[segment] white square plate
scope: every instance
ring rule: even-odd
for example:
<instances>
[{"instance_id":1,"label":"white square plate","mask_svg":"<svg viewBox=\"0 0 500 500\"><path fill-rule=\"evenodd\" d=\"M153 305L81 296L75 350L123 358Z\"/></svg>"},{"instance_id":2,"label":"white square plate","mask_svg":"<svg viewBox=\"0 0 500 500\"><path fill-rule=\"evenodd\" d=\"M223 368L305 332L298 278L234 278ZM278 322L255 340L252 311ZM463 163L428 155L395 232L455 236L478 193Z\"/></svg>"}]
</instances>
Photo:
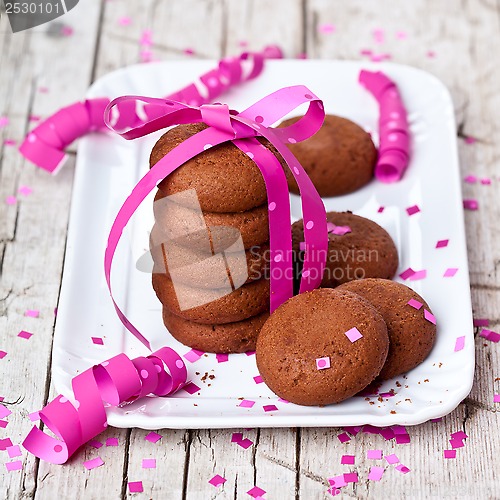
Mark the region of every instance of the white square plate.
<instances>
[{"instance_id":1,"label":"white square plate","mask_svg":"<svg viewBox=\"0 0 500 500\"><path fill-rule=\"evenodd\" d=\"M269 427L415 424L449 413L471 390L474 367L474 347L467 260L453 106L447 89L434 77L417 69L391 64L367 64L362 62L275 60L267 62L262 76L229 91L221 99L235 109L243 109L262 97L284 86L304 84L324 100L326 112L346 116L373 132L377 129L378 107L373 97L356 82L360 68L381 69L397 82L409 112L413 151L410 167L401 183L386 185L374 181L356 193L325 201L327 210L349 210L374 220L388 230L396 242L400 257L399 273L410 266L415 270L427 269L426 279L409 283L431 306L438 322L437 342L427 360L404 377L398 377L402 387L395 386L395 380L386 382L380 392L395 388L395 396L371 404L362 397L354 397L340 404L323 407L304 407L283 403L263 384L256 384L253 379L257 372L254 356L230 355L228 362L218 364L215 355L207 354L194 363L187 362L190 377L202 390L192 396L181 390L169 398L147 398L122 408L108 408L109 424L117 427L172 428ZM53 380L59 393L69 394L72 376L122 351L133 357L148 354L143 346L125 330L119 321L109 298L103 271L103 256L110 226L122 202L148 167L149 153L160 133L139 140L127 141L110 134L94 134L82 139L79 146L65 265L54 341ZM124 234L115 262L113 277L118 302L132 321L150 339L154 349L168 344L182 354L191 350L172 339L163 326L160 306L151 287L149 275L135 270L135 260L148 248L148 232L152 226L152 201L147 199ZM115 97L127 94L161 97L182 87L213 66L215 61L178 61L127 67L109 74L94 83L87 97ZM301 217L299 199L292 195L292 213L294 220ZM454 353L456 337L465 336L465 349ZM417 203L422 212L409 217L405 209ZM257 401L252 408L238 407L241 398ZM443 278L446 268L459 268L453 278ZM436 241L450 239L447 248L436 249ZM103 337L105 346L94 345L90 337ZM263 405L275 404L279 410L265 413ZM215 375L215 379L199 380L206 373ZM386 207L382 214L377 211L380 206Z\"/></svg>"}]
</instances>

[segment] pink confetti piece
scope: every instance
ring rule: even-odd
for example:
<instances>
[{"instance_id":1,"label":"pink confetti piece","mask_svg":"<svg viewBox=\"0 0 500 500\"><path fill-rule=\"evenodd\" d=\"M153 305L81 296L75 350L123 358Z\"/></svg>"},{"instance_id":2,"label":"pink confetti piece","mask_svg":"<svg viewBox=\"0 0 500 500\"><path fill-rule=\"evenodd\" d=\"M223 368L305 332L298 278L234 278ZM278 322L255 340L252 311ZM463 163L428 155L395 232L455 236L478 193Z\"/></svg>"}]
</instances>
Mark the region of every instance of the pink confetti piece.
<instances>
[{"instance_id":1,"label":"pink confetti piece","mask_svg":"<svg viewBox=\"0 0 500 500\"><path fill-rule=\"evenodd\" d=\"M12 445L14 446L7 447L7 451L9 458L13 458L18 457L22 455L19 445Z\"/></svg>"},{"instance_id":2,"label":"pink confetti piece","mask_svg":"<svg viewBox=\"0 0 500 500\"><path fill-rule=\"evenodd\" d=\"M464 199L463 201L463 205L464 209L473 211L478 210L479 206L478 201L474 199Z\"/></svg>"},{"instance_id":3,"label":"pink confetti piece","mask_svg":"<svg viewBox=\"0 0 500 500\"><path fill-rule=\"evenodd\" d=\"M152 458L148 458L150 459L143 459L142 462L142 468L145 469L155 469L156 467L156 459Z\"/></svg>"},{"instance_id":4,"label":"pink confetti piece","mask_svg":"<svg viewBox=\"0 0 500 500\"><path fill-rule=\"evenodd\" d=\"M447 239L443 240L438 240L435 248L444 248L448 246L449 240Z\"/></svg>"},{"instance_id":5,"label":"pink confetti piece","mask_svg":"<svg viewBox=\"0 0 500 500\"><path fill-rule=\"evenodd\" d=\"M162 437L161 435L153 431L146 435L144 439L154 444L155 443L157 443Z\"/></svg>"},{"instance_id":6,"label":"pink confetti piece","mask_svg":"<svg viewBox=\"0 0 500 500\"><path fill-rule=\"evenodd\" d=\"M216 359L218 363L228 362L229 358L229 355L227 354L216 354Z\"/></svg>"},{"instance_id":7,"label":"pink confetti piece","mask_svg":"<svg viewBox=\"0 0 500 500\"><path fill-rule=\"evenodd\" d=\"M12 443L10 438L6 438L4 439L0 439L0 450L3 451L7 449L9 447L13 446L13 443Z\"/></svg>"},{"instance_id":8,"label":"pink confetti piece","mask_svg":"<svg viewBox=\"0 0 500 500\"><path fill-rule=\"evenodd\" d=\"M326 356L328 357L317 358L316 361L316 369L319 370L327 369L331 367L330 358L330 357Z\"/></svg>"},{"instance_id":9,"label":"pink confetti piece","mask_svg":"<svg viewBox=\"0 0 500 500\"><path fill-rule=\"evenodd\" d=\"M126 26L130 25L132 21L130 17L126 16L124 16L120 18L119 17L118 24L122 26Z\"/></svg>"},{"instance_id":10,"label":"pink confetti piece","mask_svg":"<svg viewBox=\"0 0 500 500\"><path fill-rule=\"evenodd\" d=\"M436 325L436 321L435 317L431 312L426 309L424 309L424 316L425 320L426 320L435 325Z\"/></svg>"},{"instance_id":11,"label":"pink confetti piece","mask_svg":"<svg viewBox=\"0 0 500 500\"><path fill-rule=\"evenodd\" d=\"M488 327L489 325L489 319L483 318L477 318L473 319L473 325L476 327Z\"/></svg>"},{"instance_id":12,"label":"pink confetti piece","mask_svg":"<svg viewBox=\"0 0 500 500\"><path fill-rule=\"evenodd\" d=\"M194 49L188 47L183 50L183 53L186 55L194 55L195 52Z\"/></svg>"},{"instance_id":13,"label":"pink confetti piece","mask_svg":"<svg viewBox=\"0 0 500 500\"><path fill-rule=\"evenodd\" d=\"M343 487L347 485L347 483L345 480L343 475L339 475L331 478L328 478L328 481L331 486L335 486L337 488Z\"/></svg>"},{"instance_id":14,"label":"pink confetti piece","mask_svg":"<svg viewBox=\"0 0 500 500\"><path fill-rule=\"evenodd\" d=\"M8 421L0 420L0 428L5 428L7 427L9 422Z\"/></svg>"},{"instance_id":15,"label":"pink confetti piece","mask_svg":"<svg viewBox=\"0 0 500 500\"><path fill-rule=\"evenodd\" d=\"M23 194L21 195L27 196L31 194L33 192L32 188L23 185L18 188L18 193Z\"/></svg>"},{"instance_id":16,"label":"pink confetti piece","mask_svg":"<svg viewBox=\"0 0 500 500\"><path fill-rule=\"evenodd\" d=\"M424 268L424 270L415 271L414 274L409 277L410 281L414 281L421 280L425 279L427 276L427 272Z\"/></svg>"},{"instance_id":17,"label":"pink confetti piece","mask_svg":"<svg viewBox=\"0 0 500 500\"><path fill-rule=\"evenodd\" d=\"M102 447L103 445L100 441L96 440L91 440L89 443L89 445L96 449L98 449Z\"/></svg>"},{"instance_id":18,"label":"pink confetti piece","mask_svg":"<svg viewBox=\"0 0 500 500\"><path fill-rule=\"evenodd\" d=\"M92 343L96 345L104 345L104 342L102 338L98 337L91 337Z\"/></svg>"},{"instance_id":19,"label":"pink confetti piece","mask_svg":"<svg viewBox=\"0 0 500 500\"><path fill-rule=\"evenodd\" d=\"M465 336L459 336L461 337L457 337L455 344L454 351L455 352L457 352L463 350L465 345Z\"/></svg>"},{"instance_id":20,"label":"pink confetti piece","mask_svg":"<svg viewBox=\"0 0 500 500\"><path fill-rule=\"evenodd\" d=\"M255 355L255 351L249 351L245 353L246 356L250 356Z\"/></svg>"},{"instance_id":21,"label":"pink confetti piece","mask_svg":"<svg viewBox=\"0 0 500 500\"><path fill-rule=\"evenodd\" d=\"M493 399L494 403L500 403L500 394L494 394L494 398Z\"/></svg>"},{"instance_id":22,"label":"pink confetti piece","mask_svg":"<svg viewBox=\"0 0 500 500\"><path fill-rule=\"evenodd\" d=\"M344 443L350 441L350 439L351 439L347 433L341 433L343 434L339 434L337 437L341 443Z\"/></svg>"},{"instance_id":23,"label":"pink confetti piece","mask_svg":"<svg viewBox=\"0 0 500 500\"><path fill-rule=\"evenodd\" d=\"M7 352L3 351L4 350L0 350L0 359L2 359L7 356Z\"/></svg>"},{"instance_id":24,"label":"pink confetti piece","mask_svg":"<svg viewBox=\"0 0 500 500\"><path fill-rule=\"evenodd\" d=\"M237 442L238 445L245 449L247 449L254 444L250 439L246 438L243 439Z\"/></svg>"},{"instance_id":25,"label":"pink confetti piece","mask_svg":"<svg viewBox=\"0 0 500 500\"><path fill-rule=\"evenodd\" d=\"M423 305L422 303L413 298L406 303L415 309L417 310L421 310L420 309Z\"/></svg>"},{"instance_id":26,"label":"pink confetti piece","mask_svg":"<svg viewBox=\"0 0 500 500\"><path fill-rule=\"evenodd\" d=\"M462 439L460 440L467 439L469 436L463 431L458 431L453 433L452 432L451 437L454 439Z\"/></svg>"},{"instance_id":27,"label":"pink confetti piece","mask_svg":"<svg viewBox=\"0 0 500 500\"><path fill-rule=\"evenodd\" d=\"M369 476L368 474L368 479L374 481L380 481L385 470L384 467L376 466L372 466L370 469Z\"/></svg>"},{"instance_id":28,"label":"pink confetti piece","mask_svg":"<svg viewBox=\"0 0 500 500\"><path fill-rule=\"evenodd\" d=\"M137 481L133 482L128 482L128 486L130 494L131 493L139 493L144 491L143 489L143 485L142 481Z\"/></svg>"},{"instance_id":29,"label":"pink confetti piece","mask_svg":"<svg viewBox=\"0 0 500 500\"><path fill-rule=\"evenodd\" d=\"M204 352L195 349L191 349L190 351L186 353L183 357L190 362L193 363L197 361L203 356Z\"/></svg>"},{"instance_id":30,"label":"pink confetti piece","mask_svg":"<svg viewBox=\"0 0 500 500\"><path fill-rule=\"evenodd\" d=\"M390 454L392 455L386 455L385 458L388 464L395 464L399 463L399 458L394 454Z\"/></svg>"},{"instance_id":31,"label":"pink confetti piece","mask_svg":"<svg viewBox=\"0 0 500 500\"><path fill-rule=\"evenodd\" d=\"M411 268L407 268L409 269L404 270L399 276L401 279L406 280L408 279L415 274L415 271Z\"/></svg>"},{"instance_id":32,"label":"pink confetti piece","mask_svg":"<svg viewBox=\"0 0 500 500\"><path fill-rule=\"evenodd\" d=\"M358 474L356 473L345 473L343 474L345 482L348 483L357 483L359 479L358 478Z\"/></svg>"},{"instance_id":33,"label":"pink confetti piece","mask_svg":"<svg viewBox=\"0 0 500 500\"><path fill-rule=\"evenodd\" d=\"M381 53L379 54L373 54L370 56L370 60L373 62L381 62L385 60L389 60L393 57L390 54L386 53Z\"/></svg>"},{"instance_id":34,"label":"pink confetti piece","mask_svg":"<svg viewBox=\"0 0 500 500\"><path fill-rule=\"evenodd\" d=\"M460 448L465 446L465 444L462 440L456 439L450 439L449 442L453 449Z\"/></svg>"},{"instance_id":35,"label":"pink confetti piece","mask_svg":"<svg viewBox=\"0 0 500 500\"><path fill-rule=\"evenodd\" d=\"M192 395L196 393L201 390L201 388L192 382L190 382L182 388L185 391Z\"/></svg>"},{"instance_id":36,"label":"pink confetti piece","mask_svg":"<svg viewBox=\"0 0 500 500\"><path fill-rule=\"evenodd\" d=\"M284 399L280 397L279 399L278 397L278 401L282 403L288 404L291 402L289 401Z\"/></svg>"},{"instance_id":37,"label":"pink confetti piece","mask_svg":"<svg viewBox=\"0 0 500 500\"><path fill-rule=\"evenodd\" d=\"M456 268L449 268L444 272L443 277L454 277L458 271L460 269Z\"/></svg>"},{"instance_id":38,"label":"pink confetti piece","mask_svg":"<svg viewBox=\"0 0 500 500\"><path fill-rule=\"evenodd\" d=\"M37 411L30 413L28 416L30 420L30 421L35 422L40 420L40 416L38 411Z\"/></svg>"},{"instance_id":39,"label":"pink confetti piece","mask_svg":"<svg viewBox=\"0 0 500 500\"><path fill-rule=\"evenodd\" d=\"M22 461L18 460L16 461L8 462L5 464L7 471L11 472L14 471L21 470L22 468Z\"/></svg>"},{"instance_id":40,"label":"pink confetti piece","mask_svg":"<svg viewBox=\"0 0 500 500\"><path fill-rule=\"evenodd\" d=\"M384 36L385 38L384 31L384 30L379 28L375 28L372 33L375 43L379 43L379 44L384 42Z\"/></svg>"},{"instance_id":41,"label":"pink confetti piece","mask_svg":"<svg viewBox=\"0 0 500 500\"><path fill-rule=\"evenodd\" d=\"M225 483L227 480L223 477L218 474L214 476L207 482L210 484L214 486L215 487L217 487Z\"/></svg>"},{"instance_id":42,"label":"pink confetti piece","mask_svg":"<svg viewBox=\"0 0 500 500\"><path fill-rule=\"evenodd\" d=\"M472 136L466 136L464 140L467 145L475 144L477 142L477 138L476 138Z\"/></svg>"},{"instance_id":43,"label":"pink confetti piece","mask_svg":"<svg viewBox=\"0 0 500 500\"><path fill-rule=\"evenodd\" d=\"M256 384L260 384L263 383L263 380L261 376L259 374L258 376L254 376L253 379L254 380Z\"/></svg>"},{"instance_id":44,"label":"pink confetti piece","mask_svg":"<svg viewBox=\"0 0 500 500\"><path fill-rule=\"evenodd\" d=\"M11 415L12 412L4 405L0 403L0 417L1 419L5 418L10 415Z\"/></svg>"},{"instance_id":45,"label":"pink confetti piece","mask_svg":"<svg viewBox=\"0 0 500 500\"><path fill-rule=\"evenodd\" d=\"M385 393L381 393L378 395L384 398L390 398L395 396L397 394L394 392L383 392Z\"/></svg>"},{"instance_id":46,"label":"pink confetti piece","mask_svg":"<svg viewBox=\"0 0 500 500\"><path fill-rule=\"evenodd\" d=\"M490 178L482 178L480 182L481 182L482 185L491 185L492 182Z\"/></svg>"},{"instance_id":47,"label":"pink confetti piece","mask_svg":"<svg viewBox=\"0 0 500 500\"><path fill-rule=\"evenodd\" d=\"M436 423L436 422L440 422L442 421L442 417L437 417L439 418L432 419L429 421Z\"/></svg>"},{"instance_id":48,"label":"pink confetti piece","mask_svg":"<svg viewBox=\"0 0 500 500\"><path fill-rule=\"evenodd\" d=\"M407 33L403 31L397 31L396 34L396 38L400 40L403 40L407 38Z\"/></svg>"},{"instance_id":49,"label":"pink confetti piece","mask_svg":"<svg viewBox=\"0 0 500 500\"><path fill-rule=\"evenodd\" d=\"M24 314L24 316L28 317L37 318L39 317L39 311L37 310L26 310Z\"/></svg>"},{"instance_id":50,"label":"pink confetti piece","mask_svg":"<svg viewBox=\"0 0 500 500\"><path fill-rule=\"evenodd\" d=\"M399 465L395 467L395 469L404 474L408 474L406 473L410 472L410 469L402 464Z\"/></svg>"},{"instance_id":51,"label":"pink confetti piece","mask_svg":"<svg viewBox=\"0 0 500 500\"><path fill-rule=\"evenodd\" d=\"M68 26L63 26L62 31L61 29L61 34L64 36L68 37L73 35L74 31L72 27Z\"/></svg>"},{"instance_id":52,"label":"pink confetti piece","mask_svg":"<svg viewBox=\"0 0 500 500\"><path fill-rule=\"evenodd\" d=\"M456 450L444 450L444 458L447 459L452 459L456 458Z\"/></svg>"},{"instance_id":53,"label":"pink confetti piece","mask_svg":"<svg viewBox=\"0 0 500 500\"><path fill-rule=\"evenodd\" d=\"M254 498L261 497L266 493L266 491L259 487L255 486L246 492L246 493Z\"/></svg>"},{"instance_id":54,"label":"pink confetti piece","mask_svg":"<svg viewBox=\"0 0 500 500\"><path fill-rule=\"evenodd\" d=\"M6 146L13 146L17 144L17 141L13 139L8 138L3 141L3 144Z\"/></svg>"},{"instance_id":55,"label":"pink confetti piece","mask_svg":"<svg viewBox=\"0 0 500 500\"><path fill-rule=\"evenodd\" d=\"M487 329L484 329L480 332L479 336L483 337L492 342L497 343L500 341L500 334L497 333L493 331Z\"/></svg>"},{"instance_id":56,"label":"pink confetti piece","mask_svg":"<svg viewBox=\"0 0 500 500\"><path fill-rule=\"evenodd\" d=\"M436 55L435 51L427 51L426 54L427 57L430 58L435 58L436 56Z\"/></svg>"},{"instance_id":57,"label":"pink confetti piece","mask_svg":"<svg viewBox=\"0 0 500 500\"><path fill-rule=\"evenodd\" d=\"M278 408L274 405L264 405L263 408L265 412L278 411Z\"/></svg>"},{"instance_id":58,"label":"pink confetti piece","mask_svg":"<svg viewBox=\"0 0 500 500\"><path fill-rule=\"evenodd\" d=\"M351 465L355 464L355 456L353 455L342 455L340 463L346 465Z\"/></svg>"},{"instance_id":59,"label":"pink confetti piece","mask_svg":"<svg viewBox=\"0 0 500 500\"><path fill-rule=\"evenodd\" d=\"M336 31L336 27L333 24L329 23L323 23L318 26L318 32L324 34L330 34L335 32Z\"/></svg>"},{"instance_id":60,"label":"pink confetti piece","mask_svg":"<svg viewBox=\"0 0 500 500\"><path fill-rule=\"evenodd\" d=\"M383 213L385 208L384 206L380 206L377 211L379 213Z\"/></svg>"},{"instance_id":61,"label":"pink confetti piece","mask_svg":"<svg viewBox=\"0 0 500 500\"><path fill-rule=\"evenodd\" d=\"M344 333L350 341L352 343L362 338L363 336L356 327L354 327Z\"/></svg>"},{"instance_id":62,"label":"pink confetti piece","mask_svg":"<svg viewBox=\"0 0 500 500\"><path fill-rule=\"evenodd\" d=\"M397 445L398 444L406 444L410 443L410 436L408 435L396 435L395 437Z\"/></svg>"},{"instance_id":63,"label":"pink confetti piece","mask_svg":"<svg viewBox=\"0 0 500 500\"><path fill-rule=\"evenodd\" d=\"M238 406L240 407L247 408L251 408L255 405L255 401L248 400L244 399L245 400L242 400Z\"/></svg>"},{"instance_id":64,"label":"pink confetti piece","mask_svg":"<svg viewBox=\"0 0 500 500\"><path fill-rule=\"evenodd\" d=\"M84 467L88 470L92 470L93 469L101 466L104 465L104 461L99 457L96 457L96 458L83 462Z\"/></svg>"},{"instance_id":65,"label":"pink confetti piece","mask_svg":"<svg viewBox=\"0 0 500 500\"><path fill-rule=\"evenodd\" d=\"M29 121L32 122L37 122L41 120L41 117L37 115L30 115L29 117Z\"/></svg>"},{"instance_id":66,"label":"pink confetti piece","mask_svg":"<svg viewBox=\"0 0 500 500\"><path fill-rule=\"evenodd\" d=\"M352 232L351 228L348 226L336 226L328 233L341 236Z\"/></svg>"},{"instance_id":67,"label":"pink confetti piece","mask_svg":"<svg viewBox=\"0 0 500 500\"><path fill-rule=\"evenodd\" d=\"M23 330L19 332L17 336L24 339L28 340L34 335L31 333Z\"/></svg>"},{"instance_id":68,"label":"pink confetti piece","mask_svg":"<svg viewBox=\"0 0 500 500\"><path fill-rule=\"evenodd\" d=\"M367 458L370 459L379 460L377 459L382 459L382 450L368 450L367 453Z\"/></svg>"},{"instance_id":69,"label":"pink confetti piece","mask_svg":"<svg viewBox=\"0 0 500 500\"><path fill-rule=\"evenodd\" d=\"M371 56L373 52L371 49L361 49L360 51L360 55L365 56Z\"/></svg>"},{"instance_id":70,"label":"pink confetti piece","mask_svg":"<svg viewBox=\"0 0 500 500\"><path fill-rule=\"evenodd\" d=\"M6 127L9 123L9 121L8 117L4 116L0 116L0 128Z\"/></svg>"},{"instance_id":71,"label":"pink confetti piece","mask_svg":"<svg viewBox=\"0 0 500 500\"><path fill-rule=\"evenodd\" d=\"M410 216L414 215L415 214L420 212L421 211L418 205L414 205L407 208L406 209L407 214Z\"/></svg>"},{"instance_id":72,"label":"pink confetti piece","mask_svg":"<svg viewBox=\"0 0 500 500\"><path fill-rule=\"evenodd\" d=\"M18 199L14 196L7 196L5 200L5 202L7 205L11 205L11 206L16 204L17 200Z\"/></svg>"},{"instance_id":73,"label":"pink confetti piece","mask_svg":"<svg viewBox=\"0 0 500 500\"><path fill-rule=\"evenodd\" d=\"M106 438L105 445L108 447L114 447L119 446L118 438L108 438L107 440Z\"/></svg>"},{"instance_id":74,"label":"pink confetti piece","mask_svg":"<svg viewBox=\"0 0 500 500\"><path fill-rule=\"evenodd\" d=\"M299 245L299 250L301 251L305 251L306 247L306 246L305 242L300 242Z\"/></svg>"},{"instance_id":75,"label":"pink confetti piece","mask_svg":"<svg viewBox=\"0 0 500 500\"><path fill-rule=\"evenodd\" d=\"M231 438L231 442L233 442L237 443L243 439L243 434L241 433L233 433Z\"/></svg>"},{"instance_id":76,"label":"pink confetti piece","mask_svg":"<svg viewBox=\"0 0 500 500\"><path fill-rule=\"evenodd\" d=\"M343 427L343 430L355 436L362 430L362 426L345 426L347 427Z\"/></svg>"},{"instance_id":77,"label":"pink confetti piece","mask_svg":"<svg viewBox=\"0 0 500 500\"><path fill-rule=\"evenodd\" d=\"M478 180L476 176L474 175L467 175L464 179L465 182L471 184L475 184L477 181Z\"/></svg>"}]
</instances>

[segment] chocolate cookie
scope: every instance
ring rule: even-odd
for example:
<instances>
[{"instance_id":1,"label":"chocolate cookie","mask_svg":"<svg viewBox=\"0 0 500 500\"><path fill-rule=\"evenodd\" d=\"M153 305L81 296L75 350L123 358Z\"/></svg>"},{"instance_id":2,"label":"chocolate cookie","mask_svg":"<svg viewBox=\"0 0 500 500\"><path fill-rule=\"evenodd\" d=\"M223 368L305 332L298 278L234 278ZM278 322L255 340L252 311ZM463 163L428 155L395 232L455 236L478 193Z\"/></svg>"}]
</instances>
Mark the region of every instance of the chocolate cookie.
<instances>
[{"instance_id":1,"label":"chocolate cookie","mask_svg":"<svg viewBox=\"0 0 500 500\"><path fill-rule=\"evenodd\" d=\"M230 323L209 325L188 321L177 316L164 307L163 310L163 320L166 327L172 336L180 342L188 346L205 352L220 353L241 353L255 350L257 337L263 325L269 316L269 312L265 312L242 321Z\"/></svg>"},{"instance_id":2,"label":"chocolate cookie","mask_svg":"<svg viewBox=\"0 0 500 500\"><path fill-rule=\"evenodd\" d=\"M367 300L378 310L386 323L390 342L389 353L385 364L379 375L379 380L386 380L407 372L422 363L430 352L434 344L436 335L436 325L424 318L424 310L431 311L424 299L416 292L403 284L383 279L365 279L344 284L336 290L355 292ZM407 303L412 299L422 305L418 310Z\"/></svg>"},{"instance_id":3,"label":"chocolate cookie","mask_svg":"<svg viewBox=\"0 0 500 500\"><path fill-rule=\"evenodd\" d=\"M175 239L177 244L210 253L212 248L215 252L227 250L236 242L240 233L245 249L265 243L269 240L268 214L268 205L262 205L245 212L228 213L200 212L171 201L158 191L156 195L153 209L156 221L165 233L168 239Z\"/></svg>"},{"instance_id":4,"label":"chocolate cookie","mask_svg":"<svg viewBox=\"0 0 500 500\"><path fill-rule=\"evenodd\" d=\"M226 289L206 289L194 288L176 282L175 289L172 281L163 274L152 274L152 280L153 286L158 298L163 305L175 314L187 320L205 324L225 324L244 320L268 310L269 306L269 281L264 279L246 284L232 291L230 287Z\"/></svg>"},{"instance_id":5,"label":"chocolate cookie","mask_svg":"<svg viewBox=\"0 0 500 500\"><path fill-rule=\"evenodd\" d=\"M367 184L372 179L377 156L377 151L369 134L355 123L345 118L328 114L321 128L315 135L304 141L288 145L291 151L296 157L307 172L320 195L324 197L338 196L353 192ZM286 169L290 190L295 193L299 192L298 187L292 175ZM280 126L289 126L299 119L292 118L283 122Z\"/></svg>"},{"instance_id":6,"label":"chocolate cookie","mask_svg":"<svg viewBox=\"0 0 500 500\"><path fill-rule=\"evenodd\" d=\"M389 279L393 277L398 267L398 253L392 238L383 228L371 220L355 215L350 212L327 212L329 235L328 256L321 286L332 288L352 280L366 278L384 278ZM303 253L300 249L301 244L304 240L303 231L303 220L299 220L292 225L293 250L297 269L301 270L303 259Z\"/></svg>"},{"instance_id":7,"label":"chocolate cookie","mask_svg":"<svg viewBox=\"0 0 500 500\"><path fill-rule=\"evenodd\" d=\"M268 243L245 250L212 254L181 246L169 241L164 234L159 225L155 224L150 235L150 250L155 266L153 273L164 273L169 278L196 288L224 288L230 286L236 287L246 283L268 277L269 261L269 247ZM174 275L172 279L171 270Z\"/></svg>"},{"instance_id":8,"label":"chocolate cookie","mask_svg":"<svg viewBox=\"0 0 500 500\"><path fill-rule=\"evenodd\" d=\"M189 189L195 189L203 211L211 212L234 212L247 211L266 203L267 195L264 181L259 169L252 159L245 153L231 143L225 143L200 154L188 161L172 173L159 184L159 188L168 196ZM178 126L168 131L161 137L152 150L150 158L150 166L154 165L169 152L182 142L207 127L203 124L189 124ZM271 151L280 158L280 161L284 164L274 147L268 146ZM266 140L261 142L268 144Z\"/></svg>"},{"instance_id":9,"label":"chocolate cookie","mask_svg":"<svg viewBox=\"0 0 500 500\"><path fill-rule=\"evenodd\" d=\"M387 356L389 344L386 325L381 316L370 303L353 293L328 289L318 289L292 298L278 308L264 324L257 341L256 358L258 369L265 383L280 397L299 405L324 405L340 402L356 394L374 380L381 370ZM355 327L362 336L355 340ZM346 332L351 336L352 341L347 337Z\"/></svg>"}]
</instances>

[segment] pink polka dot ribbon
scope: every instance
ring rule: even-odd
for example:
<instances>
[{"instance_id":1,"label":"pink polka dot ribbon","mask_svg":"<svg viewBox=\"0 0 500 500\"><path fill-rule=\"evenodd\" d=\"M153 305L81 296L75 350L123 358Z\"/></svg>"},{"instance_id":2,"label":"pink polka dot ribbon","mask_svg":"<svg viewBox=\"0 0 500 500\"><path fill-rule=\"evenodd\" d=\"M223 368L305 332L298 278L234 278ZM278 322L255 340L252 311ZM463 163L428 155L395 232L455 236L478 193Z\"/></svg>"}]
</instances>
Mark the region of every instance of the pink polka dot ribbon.
<instances>
[{"instance_id":1,"label":"pink polka dot ribbon","mask_svg":"<svg viewBox=\"0 0 500 500\"><path fill-rule=\"evenodd\" d=\"M107 425L104 403L114 406L132 402L149 394L160 396L166 396L176 391L186 383L187 371L184 362L174 350L164 347L146 357L139 357L132 360L124 354L120 354L85 371L71 380L74 397L72 401L59 395L39 412L40 420L57 437L52 437L34 426L22 444L29 452L42 459L55 464L63 464L81 446L102 432Z\"/></svg>"},{"instance_id":2,"label":"pink polka dot ribbon","mask_svg":"<svg viewBox=\"0 0 500 500\"><path fill-rule=\"evenodd\" d=\"M72 142L88 133L96 131L105 131L106 127L103 120L103 112L111 99L103 97L78 102L60 110L45 120L27 135L19 149L23 156L41 168L51 173L55 174L64 163L66 157L65 150ZM262 72L265 59L282 57L281 50L276 46L268 46L261 52L246 52L236 57L225 58L219 62L218 67L201 76L198 83L193 83L172 94L167 98L197 106L211 101L232 86L256 77ZM141 120L131 102L124 102L119 107L119 120L116 127L138 125Z\"/></svg>"},{"instance_id":3,"label":"pink polka dot ribbon","mask_svg":"<svg viewBox=\"0 0 500 500\"><path fill-rule=\"evenodd\" d=\"M378 102L380 110L379 121L379 136L380 140L378 160L375 169L375 175L381 182L390 183L400 181L408 165L410 157L410 133L407 118L407 112L400 94L395 83L381 72L373 72L362 70L359 75L359 83L370 91Z\"/></svg>"},{"instance_id":4,"label":"pink polka dot ribbon","mask_svg":"<svg viewBox=\"0 0 500 500\"><path fill-rule=\"evenodd\" d=\"M293 271L290 220L290 204L285 173L278 159L255 138L260 136L268 140L278 151L286 162L297 182L301 193L303 217L305 221L305 252L300 292L311 291L320 285L326 260L328 241L325 208L319 195L301 165L289 150L285 143L299 142L313 135L322 125L324 118L323 103L305 86L293 86L281 89L265 97L239 114L222 104L194 107L176 101L135 96L126 96L115 99L107 108L104 119L111 129L117 131L115 110L125 103L141 103L147 115L156 117L140 126L118 131L126 139L134 139L173 125L191 123L204 122L208 127L181 143L153 166L137 184L120 209L111 228L105 253L105 276L112 298L111 275L112 261L123 230L140 204L159 182L187 161L202 152L224 142L231 141L257 164L264 178L268 199L271 268L270 272L271 312L293 295ZM301 105L308 102L308 109L304 116L292 125L284 128L270 128L273 124ZM116 312L127 329L148 348L150 343L127 318L113 299Z\"/></svg>"}]
</instances>

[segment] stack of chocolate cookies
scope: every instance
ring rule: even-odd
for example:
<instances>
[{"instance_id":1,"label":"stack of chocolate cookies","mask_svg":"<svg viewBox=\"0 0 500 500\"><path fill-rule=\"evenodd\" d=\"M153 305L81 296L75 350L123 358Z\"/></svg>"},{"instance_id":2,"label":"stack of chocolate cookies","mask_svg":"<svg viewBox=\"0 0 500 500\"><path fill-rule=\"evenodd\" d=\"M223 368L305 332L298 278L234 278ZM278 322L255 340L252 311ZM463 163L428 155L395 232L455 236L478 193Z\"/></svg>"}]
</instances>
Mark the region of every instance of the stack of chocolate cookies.
<instances>
[{"instance_id":1,"label":"stack of chocolate cookies","mask_svg":"<svg viewBox=\"0 0 500 500\"><path fill-rule=\"evenodd\" d=\"M153 287L163 307L163 320L170 333L179 341L193 348L208 352L225 353L244 352L254 350L258 333L269 315L269 289L268 272L269 236L267 198L265 184L259 169L248 156L230 142L214 147L208 146L206 151L189 160L159 184L154 205L155 224L151 232L150 245L154 263ZM169 130L159 140L151 152L150 163L151 167L183 141L206 128L203 124L181 125Z\"/></svg>"}]
</instances>

